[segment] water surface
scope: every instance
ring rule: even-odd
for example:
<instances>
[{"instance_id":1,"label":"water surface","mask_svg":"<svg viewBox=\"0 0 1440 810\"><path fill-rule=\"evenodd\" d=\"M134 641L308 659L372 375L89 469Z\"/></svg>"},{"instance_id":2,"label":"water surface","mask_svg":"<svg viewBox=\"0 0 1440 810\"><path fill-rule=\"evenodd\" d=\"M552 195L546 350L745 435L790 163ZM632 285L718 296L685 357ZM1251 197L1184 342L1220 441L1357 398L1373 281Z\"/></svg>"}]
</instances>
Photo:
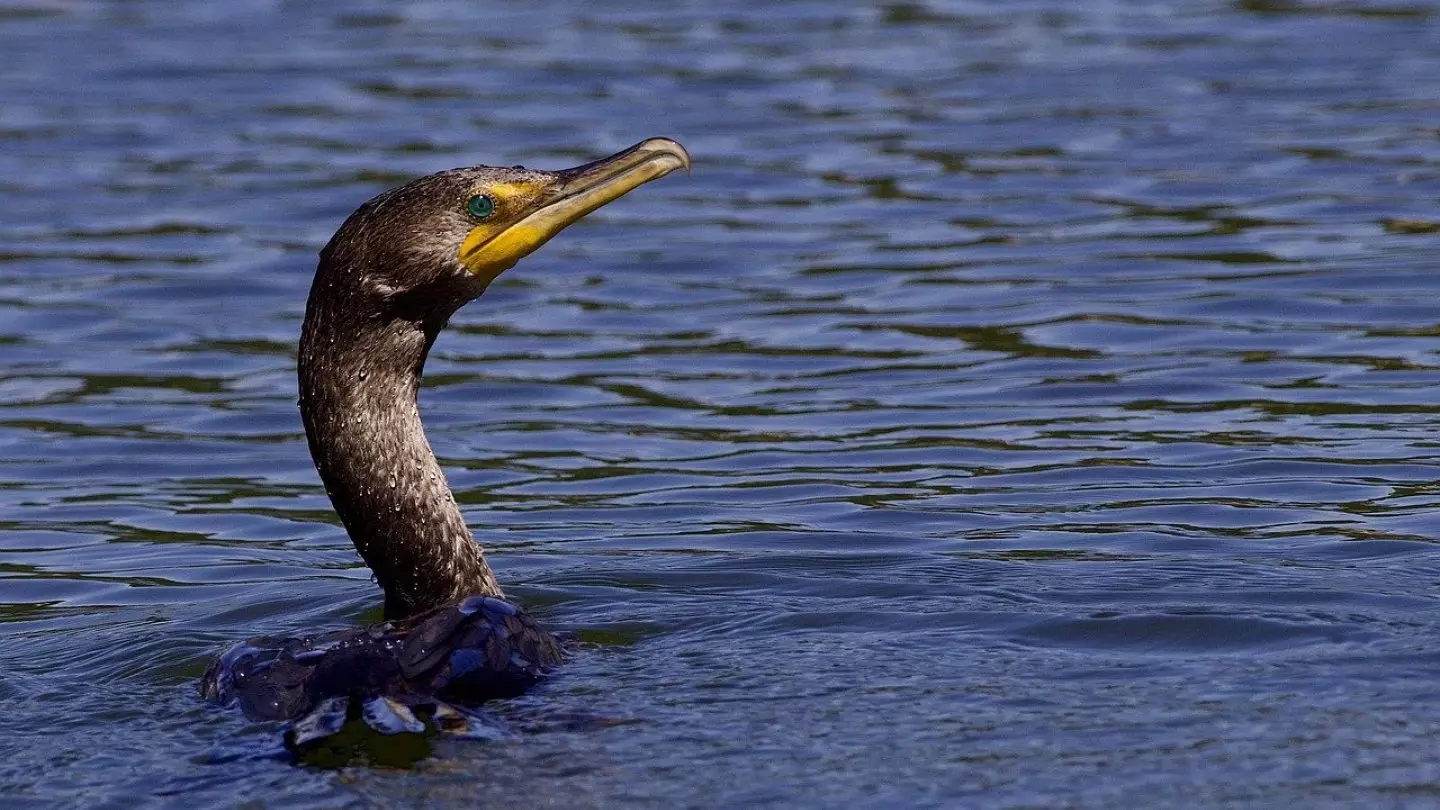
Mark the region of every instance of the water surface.
<instances>
[{"instance_id":1,"label":"water surface","mask_svg":"<svg viewBox=\"0 0 1440 810\"><path fill-rule=\"evenodd\" d=\"M542 806L1391 807L1440 802L1440 551L1436 551L1440 200L1440 7L1424 3L653 3L629 11L558 3L18 2L0 20L0 702L0 802L25 806ZM243 636L375 621L381 599L332 514L309 461L295 408L294 344L317 249L360 201L407 178L469 163L572 166L656 134L677 137L695 154L695 171L644 188L561 236L460 313L433 353L422 405L457 494L513 596L588 644L558 680L492 712L505 740L446 743L414 770L296 768L279 756L274 729L200 704L193 686L210 655ZM623 720L600 729L565 716Z\"/></svg>"}]
</instances>

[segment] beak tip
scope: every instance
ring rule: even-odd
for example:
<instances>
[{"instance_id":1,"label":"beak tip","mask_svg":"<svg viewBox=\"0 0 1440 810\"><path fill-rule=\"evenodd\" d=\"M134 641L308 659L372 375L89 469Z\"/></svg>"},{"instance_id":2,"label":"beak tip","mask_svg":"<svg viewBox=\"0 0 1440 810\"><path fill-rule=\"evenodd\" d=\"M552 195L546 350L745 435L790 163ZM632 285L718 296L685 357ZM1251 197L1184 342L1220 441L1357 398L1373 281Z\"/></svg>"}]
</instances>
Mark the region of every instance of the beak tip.
<instances>
[{"instance_id":1,"label":"beak tip","mask_svg":"<svg viewBox=\"0 0 1440 810\"><path fill-rule=\"evenodd\" d=\"M646 140L639 145L640 151L666 154L676 159L679 164L679 168L683 168L689 173L692 167L692 160L690 155L683 145L673 139L665 137L654 137Z\"/></svg>"}]
</instances>

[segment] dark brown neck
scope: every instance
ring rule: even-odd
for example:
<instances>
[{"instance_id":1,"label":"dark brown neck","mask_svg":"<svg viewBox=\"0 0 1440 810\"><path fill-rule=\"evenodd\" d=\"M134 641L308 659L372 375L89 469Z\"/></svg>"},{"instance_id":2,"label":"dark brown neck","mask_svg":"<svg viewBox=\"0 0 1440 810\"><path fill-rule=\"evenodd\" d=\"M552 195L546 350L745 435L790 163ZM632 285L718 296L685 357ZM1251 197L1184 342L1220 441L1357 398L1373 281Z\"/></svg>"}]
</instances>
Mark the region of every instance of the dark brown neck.
<instances>
[{"instance_id":1,"label":"dark brown neck","mask_svg":"<svg viewBox=\"0 0 1440 810\"><path fill-rule=\"evenodd\" d=\"M425 436L418 409L417 392L426 355L449 313L411 318L381 310L364 291L331 281L323 259L307 307L298 363L301 412L314 462L333 504L356 547L386 593L385 617L400 618L474 594L502 595L498 583L468 529L443 472Z\"/></svg>"}]
</instances>

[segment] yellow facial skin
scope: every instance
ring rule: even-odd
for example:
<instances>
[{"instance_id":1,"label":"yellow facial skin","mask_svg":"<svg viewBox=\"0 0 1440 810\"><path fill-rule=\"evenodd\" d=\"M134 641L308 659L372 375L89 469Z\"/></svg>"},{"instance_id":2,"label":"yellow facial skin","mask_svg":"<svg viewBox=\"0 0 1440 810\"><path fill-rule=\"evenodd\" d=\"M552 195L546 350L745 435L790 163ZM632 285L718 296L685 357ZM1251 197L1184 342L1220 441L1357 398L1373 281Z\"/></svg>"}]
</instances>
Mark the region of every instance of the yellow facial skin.
<instances>
[{"instance_id":1,"label":"yellow facial skin","mask_svg":"<svg viewBox=\"0 0 1440 810\"><path fill-rule=\"evenodd\" d=\"M564 228L591 212L643 184L681 168L690 169L690 156L680 144L667 138L651 138L610 157L534 181L504 183L476 190L476 194L488 194L495 202L497 215L471 229L460 247L458 257L470 272L487 283L537 249Z\"/></svg>"}]
</instances>

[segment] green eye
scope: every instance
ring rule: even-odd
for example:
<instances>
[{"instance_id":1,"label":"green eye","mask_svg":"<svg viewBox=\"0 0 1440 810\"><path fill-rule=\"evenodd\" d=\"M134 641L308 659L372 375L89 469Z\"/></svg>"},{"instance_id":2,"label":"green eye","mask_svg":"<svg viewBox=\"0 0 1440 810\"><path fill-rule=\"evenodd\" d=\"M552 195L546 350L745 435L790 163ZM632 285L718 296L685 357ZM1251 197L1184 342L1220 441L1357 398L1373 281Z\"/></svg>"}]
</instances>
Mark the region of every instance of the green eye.
<instances>
[{"instance_id":1,"label":"green eye","mask_svg":"<svg viewBox=\"0 0 1440 810\"><path fill-rule=\"evenodd\" d=\"M468 200L465 207L467 212L476 219L483 219L487 218L494 213L495 207L494 201L488 196L484 195L476 195Z\"/></svg>"}]
</instances>

